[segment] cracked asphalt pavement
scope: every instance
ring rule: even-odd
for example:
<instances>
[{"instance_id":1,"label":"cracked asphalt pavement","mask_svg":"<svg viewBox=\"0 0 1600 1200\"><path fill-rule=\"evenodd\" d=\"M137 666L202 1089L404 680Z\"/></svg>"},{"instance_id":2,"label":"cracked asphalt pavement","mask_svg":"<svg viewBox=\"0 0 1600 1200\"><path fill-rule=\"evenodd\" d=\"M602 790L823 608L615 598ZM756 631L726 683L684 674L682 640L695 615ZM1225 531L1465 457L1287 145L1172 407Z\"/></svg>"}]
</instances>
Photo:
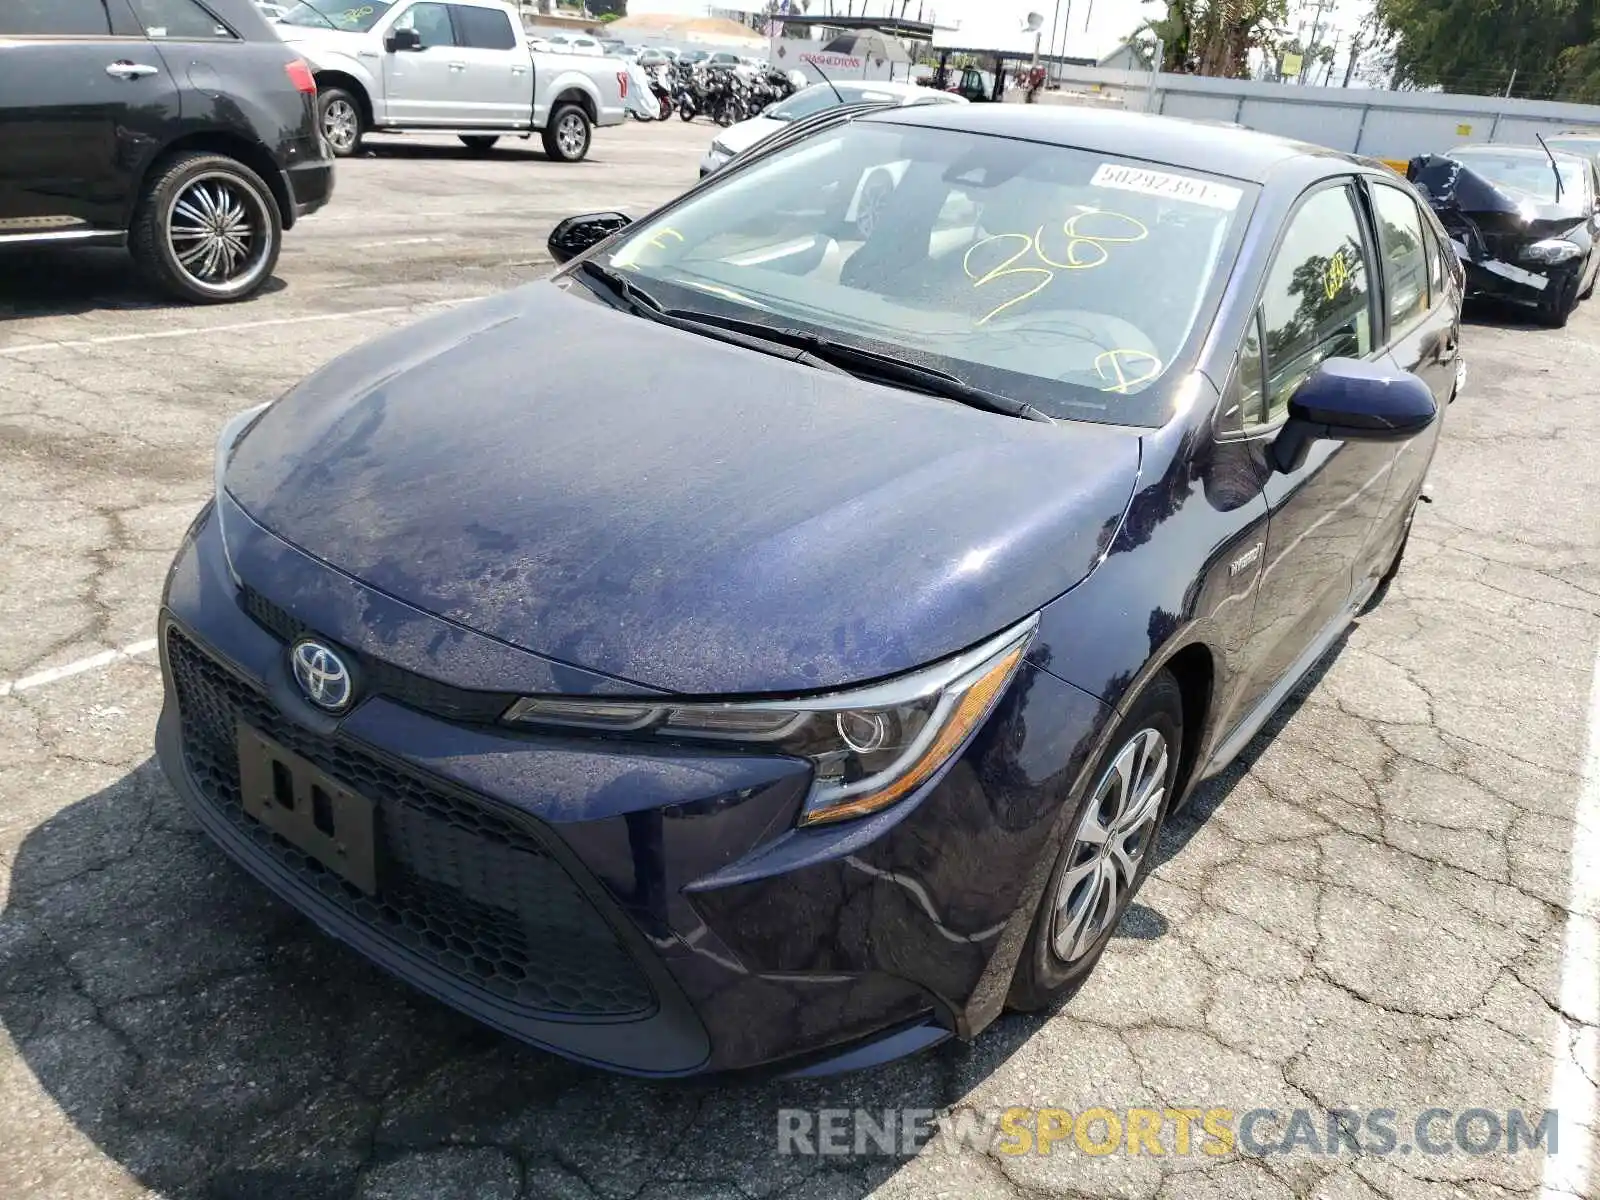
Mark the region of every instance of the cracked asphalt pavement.
<instances>
[{"instance_id":1,"label":"cracked asphalt pavement","mask_svg":"<svg viewBox=\"0 0 1600 1200\"><path fill-rule=\"evenodd\" d=\"M395 142L341 166L335 204L291 233L272 290L242 307L168 308L139 290L119 253L55 254L0 261L0 680L34 680L0 697L0 1189L4 1197L358 1197L364 1200L925 1197L1158 1197L1162 1200L1491 1200L1540 1194L1543 1153L1123 1155L982 1153L937 1137L916 1155L779 1155L779 1109L914 1107L979 1113L1010 1106L1424 1109L1543 1109L1557 1074L1579 1081L1562 1094L1594 1119L1596 1027L1562 1006L1563 926L1600 618L1600 300L1585 305L1566 331L1548 331L1491 314L1465 330L1469 390L1452 409L1404 568L1381 606L1361 620L1238 763L1166 833L1161 863L1087 987L1048 1017L1006 1017L978 1039L853 1077L791 1083L742 1079L661 1086L605 1076L513 1044L412 992L329 941L232 867L192 825L150 758L161 687L148 641L164 570L187 522L211 489L211 442L228 414L274 396L332 356L437 305L513 286L546 270L543 238L560 215L617 206L638 213L690 182L711 128L677 123L601 131L590 163L564 168L516 142L483 159L441 142ZM132 645L134 654L44 683L38 674Z\"/></svg>"}]
</instances>

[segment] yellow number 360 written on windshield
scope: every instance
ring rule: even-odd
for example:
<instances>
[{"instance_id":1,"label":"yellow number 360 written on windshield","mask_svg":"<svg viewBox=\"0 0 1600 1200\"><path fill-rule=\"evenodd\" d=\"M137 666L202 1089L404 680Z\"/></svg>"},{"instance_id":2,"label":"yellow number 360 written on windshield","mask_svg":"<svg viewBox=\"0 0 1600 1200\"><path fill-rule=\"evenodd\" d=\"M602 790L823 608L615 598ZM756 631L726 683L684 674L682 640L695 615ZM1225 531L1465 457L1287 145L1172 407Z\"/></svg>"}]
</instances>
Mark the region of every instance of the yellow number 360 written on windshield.
<instances>
[{"instance_id":1,"label":"yellow number 360 written on windshield","mask_svg":"<svg viewBox=\"0 0 1600 1200\"><path fill-rule=\"evenodd\" d=\"M1046 226L1041 225L1032 235L1020 232L992 234L971 246L963 257L962 268L977 290L1007 278L1026 278L1033 286L997 305L973 323L981 326L1006 310L1033 297L1050 285L1061 270L1089 270L1103 265L1110 256L1110 246L1140 242L1149 236L1148 228L1135 218L1116 212L1094 209L1076 213L1062 224L1061 231L1066 240L1064 260L1052 258L1044 248ZM973 270L972 258L986 246L1007 243L1017 246L1015 252L982 275Z\"/></svg>"}]
</instances>

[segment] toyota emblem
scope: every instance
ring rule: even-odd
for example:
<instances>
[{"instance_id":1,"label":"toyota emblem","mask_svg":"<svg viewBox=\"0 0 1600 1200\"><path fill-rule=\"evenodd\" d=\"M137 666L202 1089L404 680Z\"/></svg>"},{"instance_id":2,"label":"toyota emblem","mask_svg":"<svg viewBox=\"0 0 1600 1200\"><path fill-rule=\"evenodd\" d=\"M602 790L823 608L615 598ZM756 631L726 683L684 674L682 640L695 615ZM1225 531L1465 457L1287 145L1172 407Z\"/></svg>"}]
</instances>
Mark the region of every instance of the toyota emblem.
<instances>
[{"instance_id":1,"label":"toyota emblem","mask_svg":"<svg viewBox=\"0 0 1600 1200\"><path fill-rule=\"evenodd\" d=\"M350 671L338 653L323 643L313 640L302 640L294 645L290 656L294 678L309 701L325 711L339 712L348 707L353 695L353 681Z\"/></svg>"}]
</instances>

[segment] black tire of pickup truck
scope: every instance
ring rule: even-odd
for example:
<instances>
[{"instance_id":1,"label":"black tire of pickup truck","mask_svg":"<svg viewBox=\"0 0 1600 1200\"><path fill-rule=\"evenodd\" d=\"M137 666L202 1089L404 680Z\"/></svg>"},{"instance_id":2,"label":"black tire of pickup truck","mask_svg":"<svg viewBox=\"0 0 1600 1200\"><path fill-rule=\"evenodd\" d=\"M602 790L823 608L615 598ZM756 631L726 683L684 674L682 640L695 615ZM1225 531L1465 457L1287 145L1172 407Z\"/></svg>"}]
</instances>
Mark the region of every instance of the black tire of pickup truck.
<instances>
[{"instance_id":1,"label":"black tire of pickup truck","mask_svg":"<svg viewBox=\"0 0 1600 1200\"><path fill-rule=\"evenodd\" d=\"M592 126L587 114L580 105L568 102L554 105L542 134L543 147L551 159L563 162L580 162L587 156L592 137Z\"/></svg>"},{"instance_id":2,"label":"black tire of pickup truck","mask_svg":"<svg viewBox=\"0 0 1600 1200\"><path fill-rule=\"evenodd\" d=\"M344 88L330 87L318 92L318 118L324 137L335 157L352 157L360 151L365 131L362 106L357 98Z\"/></svg>"}]
</instances>

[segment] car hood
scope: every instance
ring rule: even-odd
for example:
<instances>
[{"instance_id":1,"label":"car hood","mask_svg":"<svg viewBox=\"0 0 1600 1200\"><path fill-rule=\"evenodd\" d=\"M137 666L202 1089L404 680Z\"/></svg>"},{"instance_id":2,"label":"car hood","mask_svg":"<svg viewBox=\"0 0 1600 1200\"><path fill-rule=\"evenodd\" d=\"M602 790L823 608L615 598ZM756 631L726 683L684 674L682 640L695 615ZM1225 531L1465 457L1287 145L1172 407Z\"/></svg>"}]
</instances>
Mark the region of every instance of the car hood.
<instances>
[{"instance_id":1,"label":"car hood","mask_svg":"<svg viewBox=\"0 0 1600 1200\"><path fill-rule=\"evenodd\" d=\"M758 116L735 124L723 130L716 136L715 141L721 144L735 154L742 153L757 142L776 130L783 127L788 123L763 116Z\"/></svg>"},{"instance_id":2,"label":"car hood","mask_svg":"<svg viewBox=\"0 0 1600 1200\"><path fill-rule=\"evenodd\" d=\"M1454 158L1432 154L1411 160L1406 176L1428 200L1435 211L1444 214L1457 213L1489 232L1523 235L1531 241L1561 233L1587 221L1589 215L1580 200L1565 197L1559 202L1536 198L1497 183Z\"/></svg>"},{"instance_id":3,"label":"car hood","mask_svg":"<svg viewBox=\"0 0 1600 1200\"><path fill-rule=\"evenodd\" d=\"M350 31L327 29L310 26L290 25L279 22L272 25L282 41L295 46L304 51L322 51L353 56L369 44L369 35Z\"/></svg>"},{"instance_id":4,"label":"car hood","mask_svg":"<svg viewBox=\"0 0 1600 1200\"><path fill-rule=\"evenodd\" d=\"M897 673L964 649L1027 615L1087 576L1109 547L1138 477L1140 438L1123 428L1012 419L836 374L666 327L563 292L572 281L543 282L441 315L342 356L273 405L236 447L224 477L227 491L256 521L309 554L402 601L528 651L652 688L701 695L813 691Z\"/></svg>"}]
</instances>

